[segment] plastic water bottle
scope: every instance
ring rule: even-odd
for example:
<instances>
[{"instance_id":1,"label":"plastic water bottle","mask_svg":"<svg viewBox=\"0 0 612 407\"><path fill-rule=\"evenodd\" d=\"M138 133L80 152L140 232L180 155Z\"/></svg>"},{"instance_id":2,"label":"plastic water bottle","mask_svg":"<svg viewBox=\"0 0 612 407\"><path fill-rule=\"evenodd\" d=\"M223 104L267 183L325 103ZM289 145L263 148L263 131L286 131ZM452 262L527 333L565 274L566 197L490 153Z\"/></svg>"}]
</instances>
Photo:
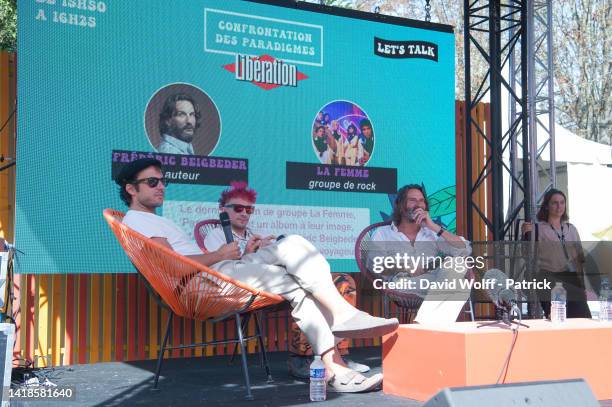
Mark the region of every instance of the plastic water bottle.
<instances>
[{"instance_id":1,"label":"plastic water bottle","mask_svg":"<svg viewBox=\"0 0 612 407\"><path fill-rule=\"evenodd\" d=\"M566 318L566 309L567 291L563 288L563 284L561 282L557 282L551 293L551 309L550 314L551 322L556 323L561 323L565 322Z\"/></svg>"},{"instance_id":2,"label":"plastic water bottle","mask_svg":"<svg viewBox=\"0 0 612 407\"><path fill-rule=\"evenodd\" d=\"M609 297L609 282L607 277L602 278L599 301L600 306L599 319L601 321L612 321L612 314L611 316L612 311L610 302Z\"/></svg>"},{"instance_id":3,"label":"plastic water bottle","mask_svg":"<svg viewBox=\"0 0 612 407\"><path fill-rule=\"evenodd\" d=\"M326 401L326 371L325 366L320 356L315 356L313 361L310 366L310 401Z\"/></svg>"}]
</instances>

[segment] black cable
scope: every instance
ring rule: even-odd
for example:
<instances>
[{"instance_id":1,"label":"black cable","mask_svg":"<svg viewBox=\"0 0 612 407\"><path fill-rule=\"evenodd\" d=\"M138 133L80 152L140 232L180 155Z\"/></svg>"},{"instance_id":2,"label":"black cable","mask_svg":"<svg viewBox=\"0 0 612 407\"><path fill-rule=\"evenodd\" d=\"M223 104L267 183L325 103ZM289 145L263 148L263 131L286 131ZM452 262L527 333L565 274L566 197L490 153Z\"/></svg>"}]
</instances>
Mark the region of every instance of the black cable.
<instances>
[{"instance_id":1,"label":"black cable","mask_svg":"<svg viewBox=\"0 0 612 407\"><path fill-rule=\"evenodd\" d=\"M10 114L5 122L0 128L0 134L8 124L9 122L16 112L16 109L13 109L13 110Z\"/></svg>"},{"instance_id":2,"label":"black cable","mask_svg":"<svg viewBox=\"0 0 612 407\"><path fill-rule=\"evenodd\" d=\"M513 336L511 344L507 355L497 380L495 384L499 384L503 374L504 378L502 384L505 382L506 377L512 353L514 349L518 336L518 332L522 319L520 310L514 306L510 314L510 316L515 309L518 311L517 314L519 320L519 324L512 328ZM512 318L509 319L512 321Z\"/></svg>"}]
</instances>

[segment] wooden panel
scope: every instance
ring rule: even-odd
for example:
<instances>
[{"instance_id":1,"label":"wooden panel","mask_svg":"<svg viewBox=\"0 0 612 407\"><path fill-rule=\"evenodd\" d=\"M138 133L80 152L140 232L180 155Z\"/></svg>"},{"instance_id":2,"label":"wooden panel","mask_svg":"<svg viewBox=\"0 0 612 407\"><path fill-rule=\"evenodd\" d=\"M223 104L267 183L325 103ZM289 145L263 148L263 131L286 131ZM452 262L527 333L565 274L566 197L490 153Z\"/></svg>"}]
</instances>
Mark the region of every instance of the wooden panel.
<instances>
[{"instance_id":1,"label":"wooden panel","mask_svg":"<svg viewBox=\"0 0 612 407\"><path fill-rule=\"evenodd\" d=\"M103 310L102 333L102 361L107 361L111 360L113 338L111 329L112 323L113 307L113 275L103 275L103 304L102 308Z\"/></svg>"},{"instance_id":2,"label":"wooden panel","mask_svg":"<svg viewBox=\"0 0 612 407\"><path fill-rule=\"evenodd\" d=\"M88 314L87 312L89 300L88 292L89 293L90 276L83 274L79 275L78 301L77 304L78 316L77 320L78 344L76 351L77 359L78 363L82 364L87 363L88 351L88 332L87 328L88 324Z\"/></svg>"},{"instance_id":3,"label":"wooden panel","mask_svg":"<svg viewBox=\"0 0 612 407\"><path fill-rule=\"evenodd\" d=\"M65 297L66 297L65 304L65 336L64 334L65 351L62 363L64 365L69 365L74 363L74 346L76 337L75 320L76 322L75 315L76 308L75 295L76 283L77 275L68 275L66 280Z\"/></svg>"},{"instance_id":4,"label":"wooden panel","mask_svg":"<svg viewBox=\"0 0 612 407\"><path fill-rule=\"evenodd\" d=\"M115 307L115 355L114 360L118 361L122 361L125 359L124 354L124 348L126 339L125 336L126 312L126 275L117 275Z\"/></svg>"},{"instance_id":5,"label":"wooden panel","mask_svg":"<svg viewBox=\"0 0 612 407\"><path fill-rule=\"evenodd\" d=\"M36 362L36 367L46 367L50 365L45 356L50 354L49 338L48 334L49 322L48 313L49 315L49 306L50 294L49 285L50 276L46 275L42 275L37 278L38 286L38 293L37 300L38 304L36 321L37 337L35 352Z\"/></svg>"},{"instance_id":6,"label":"wooden panel","mask_svg":"<svg viewBox=\"0 0 612 407\"><path fill-rule=\"evenodd\" d=\"M90 295L89 319L90 325L89 334L90 350L89 363L95 363L99 361L100 331L100 322L101 318L100 313L100 295L101 293L100 274L91 275L91 281L89 289Z\"/></svg>"},{"instance_id":7,"label":"wooden panel","mask_svg":"<svg viewBox=\"0 0 612 407\"><path fill-rule=\"evenodd\" d=\"M148 294L145 286L139 281L138 286L138 309L137 314L138 318L137 322L138 328L137 337L136 358L143 361L146 357L147 333L147 316Z\"/></svg>"},{"instance_id":8,"label":"wooden panel","mask_svg":"<svg viewBox=\"0 0 612 407\"><path fill-rule=\"evenodd\" d=\"M62 350L62 345L65 328L62 323L65 321L65 287L66 275L52 275L52 282L53 286L52 289L53 295L52 308L52 365L57 366L61 364Z\"/></svg>"},{"instance_id":9,"label":"wooden panel","mask_svg":"<svg viewBox=\"0 0 612 407\"><path fill-rule=\"evenodd\" d=\"M159 325L159 308L155 300L149 297L149 335L148 358L153 359L157 358L158 354L159 342L158 337L159 339Z\"/></svg>"},{"instance_id":10,"label":"wooden panel","mask_svg":"<svg viewBox=\"0 0 612 407\"><path fill-rule=\"evenodd\" d=\"M137 274L127 275L128 309L127 316L128 314L127 325L127 336L126 340L127 346L127 360L136 360L137 358L136 352L138 321L137 291L138 279Z\"/></svg>"}]
</instances>

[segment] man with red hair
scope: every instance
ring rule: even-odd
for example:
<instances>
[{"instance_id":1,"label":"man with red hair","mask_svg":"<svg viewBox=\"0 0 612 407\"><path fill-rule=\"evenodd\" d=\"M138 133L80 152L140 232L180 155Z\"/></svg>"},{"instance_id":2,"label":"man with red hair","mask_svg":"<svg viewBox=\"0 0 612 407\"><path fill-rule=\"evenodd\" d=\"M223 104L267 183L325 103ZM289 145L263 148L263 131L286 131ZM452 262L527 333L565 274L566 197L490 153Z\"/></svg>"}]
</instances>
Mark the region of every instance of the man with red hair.
<instances>
[{"instance_id":1,"label":"man with red hair","mask_svg":"<svg viewBox=\"0 0 612 407\"><path fill-rule=\"evenodd\" d=\"M275 236L268 236L264 237L253 233L248 226L251 214L254 212L254 206L256 199L257 193L252 189L247 188L247 184L243 182L233 182L230 189L223 191L219 200L219 210L228 214L232 228L233 240L238 243L242 255L248 254L256 252L259 248L268 246L271 242L275 240ZM219 227L214 229L207 234L204 243L206 249L211 251L218 250L226 241L223 230Z\"/></svg>"},{"instance_id":2,"label":"man with red hair","mask_svg":"<svg viewBox=\"0 0 612 407\"><path fill-rule=\"evenodd\" d=\"M245 182L233 182L231 187L222 192L219 201L219 210L228 214L230 220L234 242L238 242L242 254L254 253L260 248L268 246L275 241L275 236L262 236L253 232L248 226L251 215L254 211L257 194L255 190L248 188ZM289 371L293 376L304 379L309 378L309 367L312 360L313 351L305 335L296 323L292 322L289 338L289 350L290 354L288 362ZM345 300L355 307L356 304L356 289L354 280L350 275L342 273L333 273L332 277L336 287ZM218 250L227 242L222 228L218 227L208 232L204 241L205 248L210 251ZM360 373L368 372L370 368L366 365L345 359L348 367ZM335 345L338 353L345 356L348 352L348 341L344 340Z\"/></svg>"}]
</instances>

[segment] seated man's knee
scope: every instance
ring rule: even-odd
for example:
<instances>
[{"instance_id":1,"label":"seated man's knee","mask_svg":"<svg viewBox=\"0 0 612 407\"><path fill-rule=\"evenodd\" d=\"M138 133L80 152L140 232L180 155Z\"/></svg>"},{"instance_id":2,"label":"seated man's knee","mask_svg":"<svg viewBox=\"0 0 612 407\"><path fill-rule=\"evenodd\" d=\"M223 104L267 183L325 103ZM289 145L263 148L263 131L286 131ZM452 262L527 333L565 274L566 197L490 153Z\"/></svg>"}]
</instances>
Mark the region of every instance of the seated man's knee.
<instances>
[{"instance_id":1,"label":"seated man's knee","mask_svg":"<svg viewBox=\"0 0 612 407\"><path fill-rule=\"evenodd\" d=\"M281 240L280 239L280 244L284 243L306 248L306 249L311 250L317 250L312 243L300 235L294 234L290 234L292 235L288 235Z\"/></svg>"}]
</instances>

